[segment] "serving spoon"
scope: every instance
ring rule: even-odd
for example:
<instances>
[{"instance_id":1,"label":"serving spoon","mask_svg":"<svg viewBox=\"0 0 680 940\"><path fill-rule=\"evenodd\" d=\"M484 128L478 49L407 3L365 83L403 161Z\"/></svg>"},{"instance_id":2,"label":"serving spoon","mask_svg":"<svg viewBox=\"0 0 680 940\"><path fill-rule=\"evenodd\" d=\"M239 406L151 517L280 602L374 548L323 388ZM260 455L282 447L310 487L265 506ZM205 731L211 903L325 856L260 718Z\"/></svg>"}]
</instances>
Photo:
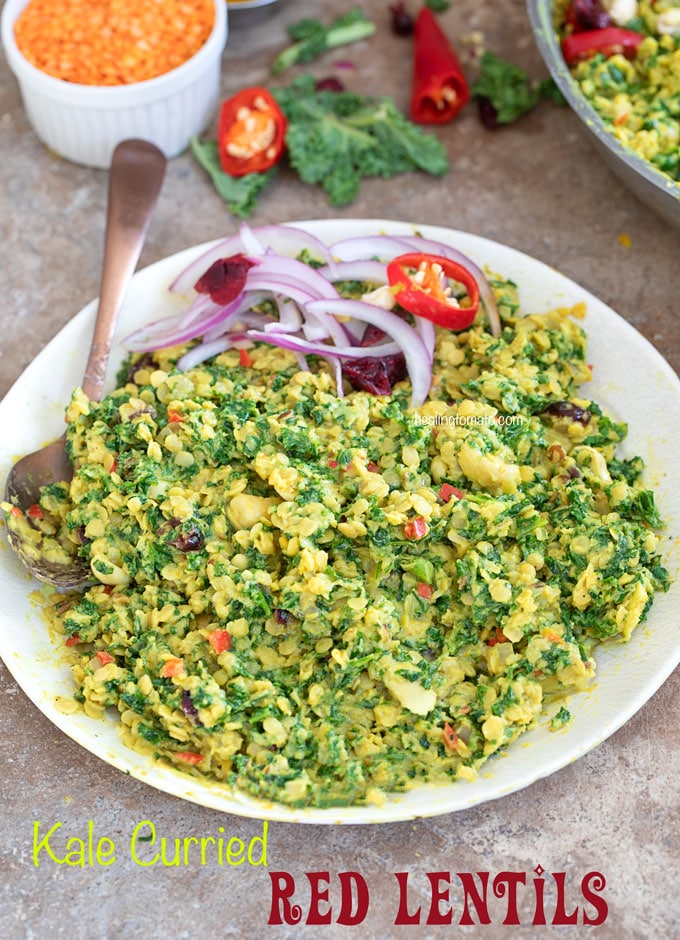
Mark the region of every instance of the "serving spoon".
<instances>
[{"instance_id":1,"label":"serving spoon","mask_svg":"<svg viewBox=\"0 0 680 940\"><path fill-rule=\"evenodd\" d=\"M134 139L123 141L114 149L109 178L108 204L100 294L92 342L82 385L85 395L92 401L100 402L117 319L128 287L138 261L165 173L166 159L160 150L149 142ZM10 470L5 489L5 499L24 512L39 501L41 487L50 483L69 482L74 474L66 450L66 434L49 445L20 459ZM94 577L84 559L74 558L67 565L27 555L18 535L9 530L9 540L22 562L33 576L64 591L82 589Z\"/></svg>"}]
</instances>

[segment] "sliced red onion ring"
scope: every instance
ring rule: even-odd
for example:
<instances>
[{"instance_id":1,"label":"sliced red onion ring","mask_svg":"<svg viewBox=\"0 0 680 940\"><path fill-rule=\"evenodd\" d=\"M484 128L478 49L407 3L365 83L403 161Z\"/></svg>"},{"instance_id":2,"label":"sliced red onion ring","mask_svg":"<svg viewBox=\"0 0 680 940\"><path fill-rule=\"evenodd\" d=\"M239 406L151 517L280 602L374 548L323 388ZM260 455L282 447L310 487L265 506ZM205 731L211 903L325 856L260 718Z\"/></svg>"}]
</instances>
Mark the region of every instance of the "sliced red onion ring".
<instances>
[{"instance_id":1,"label":"sliced red onion ring","mask_svg":"<svg viewBox=\"0 0 680 940\"><path fill-rule=\"evenodd\" d=\"M356 280L379 284L387 284L387 265L378 261L357 260L336 263L333 270L329 265L318 269L317 273L331 281Z\"/></svg>"},{"instance_id":2,"label":"sliced red onion ring","mask_svg":"<svg viewBox=\"0 0 680 940\"><path fill-rule=\"evenodd\" d=\"M428 353L431 368L433 360L436 336L435 331L435 327L433 322L420 317L414 317L414 328L420 337Z\"/></svg>"},{"instance_id":3,"label":"sliced red onion ring","mask_svg":"<svg viewBox=\"0 0 680 940\"><path fill-rule=\"evenodd\" d=\"M311 342L321 342L329 337L327 329L312 315L308 313L302 325L302 332L305 339Z\"/></svg>"},{"instance_id":4,"label":"sliced red onion ring","mask_svg":"<svg viewBox=\"0 0 680 940\"><path fill-rule=\"evenodd\" d=\"M184 371L190 370L201 363L225 351L231 347L233 342L231 337L225 336L209 343L203 343L191 349L180 358L177 363L177 367Z\"/></svg>"},{"instance_id":5,"label":"sliced red onion ring","mask_svg":"<svg viewBox=\"0 0 680 940\"><path fill-rule=\"evenodd\" d=\"M123 339L123 345L133 351L141 352L166 348L184 343L199 336L203 336L213 328L228 319L231 308L239 303L240 297L226 307L211 304L200 317L194 318L187 324L174 322L170 323L159 321L150 325L154 328L151 332L146 326ZM161 324L164 328L164 332L159 332Z\"/></svg>"},{"instance_id":6,"label":"sliced red onion ring","mask_svg":"<svg viewBox=\"0 0 680 940\"><path fill-rule=\"evenodd\" d=\"M364 358L378 358L384 356L393 355L402 351L398 343L390 342L363 348L347 346L339 347L333 347L321 342L313 342L300 337L277 331L269 331L248 330L246 334L247 338L308 355L317 355L322 357L359 359Z\"/></svg>"},{"instance_id":7,"label":"sliced red onion ring","mask_svg":"<svg viewBox=\"0 0 680 940\"><path fill-rule=\"evenodd\" d=\"M342 368L342 363L340 359L336 357L329 357L323 357L333 371L335 377L336 391L338 398L344 398L344 394Z\"/></svg>"},{"instance_id":8,"label":"sliced red onion ring","mask_svg":"<svg viewBox=\"0 0 680 940\"><path fill-rule=\"evenodd\" d=\"M135 351L137 346L143 346L147 349L153 347L149 345L157 339L161 339L172 332L183 330L195 321L201 319L216 306L207 295L199 295L194 300L189 309L181 312L173 316L165 317L147 324L130 334L123 341L123 345Z\"/></svg>"},{"instance_id":9,"label":"sliced red onion ring","mask_svg":"<svg viewBox=\"0 0 680 940\"><path fill-rule=\"evenodd\" d=\"M331 245L331 250L335 258L342 262L364 261L368 259L381 259L390 260L396 256L404 253L404 247L408 243L398 236L382 235L362 236L345 239Z\"/></svg>"},{"instance_id":10,"label":"sliced red onion ring","mask_svg":"<svg viewBox=\"0 0 680 940\"><path fill-rule=\"evenodd\" d=\"M275 299L277 305L279 317L278 324L281 330L287 332L294 332L301 328L303 320L299 306L289 298L278 295Z\"/></svg>"},{"instance_id":11,"label":"sliced red onion ring","mask_svg":"<svg viewBox=\"0 0 680 940\"><path fill-rule=\"evenodd\" d=\"M419 407L426 400L431 384L431 363L428 352L421 338L412 327L396 315L370 304L361 301L347 300L332 301L322 300L309 303L306 308L311 313L321 312L338 316L346 315L359 321L370 323L382 330L395 341L404 355L412 386L411 408ZM372 354L377 347L361 347L362 355Z\"/></svg>"},{"instance_id":12,"label":"sliced red onion ring","mask_svg":"<svg viewBox=\"0 0 680 940\"><path fill-rule=\"evenodd\" d=\"M275 294L279 293L301 304L313 300L320 299L318 292L309 289L301 282L292 278L287 278L281 275L265 274L258 273L258 269L253 268L249 273L246 285L247 290L269 291Z\"/></svg>"},{"instance_id":13,"label":"sliced red onion ring","mask_svg":"<svg viewBox=\"0 0 680 940\"><path fill-rule=\"evenodd\" d=\"M256 248L272 249L279 255L295 259L306 250L312 257L332 266L334 262L330 249L317 238L306 231L292 226L268 225L250 229L246 238L249 248L244 244L242 231L218 242L188 265L172 282L169 289L173 292L187 292L192 290L197 280L215 261L241 252L252 255L262 254ZM249 238L250 233L255 241Z\"/></svg>"},{"instance_id":14,"label":"sliced red onion ring","mask_svg":"<svg viewBox=\"0 0 680 940\"><path fill-rule=\"evenodd\" d=\"M309 288L295 277L290 277L279 274L266 274L264 264L255 268L250 269L246 282L247 288L268 290L284 297L289 298L300 304L305 305L310 301L320 299L319 292ZM312 329L314 338L318 339L330 337L336 345L342 345L353 342L356 338L344 325L331 316L320 312L312 314L314 325L306 328ZM338 294L330 283L326 281L325 283L332 293L332 297L324 298L329 300L338 298ZM305 331L306 319L301 328ZM287 263L293 263L288 258Z\"/></svg>"},{"instance_id":15,"label":"sliced red onion ring","mask_svg":"<svg viewBox=\"0 0 680 940\"><path fill-rule=\"evenodd\" d=\"M287 283L300 286L311 294L315 294L320 298L334 298L338 296L338 292L329 280L308 265L295 259L266 254L260 259L249 259L259 261L256 267L250 268L246 280L246 288L249 284L248 280L251 275L259 279L264 277L281 278Z\"/></svg>"},{"instance_id":16,"label":"sliced red onion ring","mask_svg":"<svg viewBox=\"0 0 680 940\"><path fill-rule=\"evenodd\" d=\"M246 254L257 256L263 256L266 251L266 246L264 246L253 230L247 223L243 222L240 226L239 231L239 235Z\"/></svg>"},{"instance_id":17,"label":"sliced red onion ring","mask_svg":"<svg viewBox=\"0 0 680 940\"><path fill-rule=\"evenodd\" d=\"M224 335L228 328L232 327L235 322L242 320L245 314L262 301L267 298L268 294L264 291L257 292L253 291L244 292L244 293L227 308L223 308L224 312L224 319L210 329L205 331L202 335L203 342L210 342L215 339ZM196 333L197 336L202 334Z\"/></svg>"}]
</instances>

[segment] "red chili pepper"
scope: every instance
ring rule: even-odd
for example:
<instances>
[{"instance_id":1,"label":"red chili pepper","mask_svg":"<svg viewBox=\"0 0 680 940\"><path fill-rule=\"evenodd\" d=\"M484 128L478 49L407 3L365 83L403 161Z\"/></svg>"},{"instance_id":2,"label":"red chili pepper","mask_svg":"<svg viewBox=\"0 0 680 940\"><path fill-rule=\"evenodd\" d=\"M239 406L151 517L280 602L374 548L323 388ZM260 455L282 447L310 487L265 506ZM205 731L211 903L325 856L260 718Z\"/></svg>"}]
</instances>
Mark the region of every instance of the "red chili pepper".
<instances>
[{"instance_id":1,"label":"red chili pepper","mask_svg":"<svg viewBox=\"0 0 680 940\"><path fill-rule=\"evenodd\" d=\"M165 678L175 677L181 675L185 672L185 667L183 659L179 658L172 658L165 661L160 671L160 675Z\"/></svg>"},{"instance_id":2,"label":"red chili pepper","mask_svg":"<svg viewBox=\"0 0 680 940\"><path fill-rule=\"evenodd\" d=\"M66 647L71 647L80 644L82 641L78 634L74 634L68 638L65 642Z\"/></svg>"},{"instance_id":3,"label":"red chili pepper","mask_svg":"<svg viewBox=\"0 0 680 940\"><path fill-rule=\"evenodd\" d=\"M463 499L465 495L463 491L447 483L443 483L440 488L438 493L439 497L443 502L448 503L453 495L458 499Z\"/></svg>"},{"instance_id":4,"label":"red chili pepper","mask_svg":"<svg viewBox=\"0 0 680 940\"><path fill-rule=\"evenodd\" d=\"M254 172L264 172L276 164L284 153L287 125L286 118L273 97L265 88L256 86L244 89L223 103L220 112L218 132L218 146L221 166L225 173L237 177Z\"/></svg>"},{"instance_id":5,"label":"red chili pepper","mask_svg":"<svg viewBox=\"0 0 680 940\"><path fill-rule=\"evenodd\" d=\"M412 96L410 109L412 119L416 122L426 124L442 124L452 120L469 99L470 94L467 82L455 52L430 9L424 6L417 16L414 33L414 64Z\"/></svg>"},{"instance_id":6,"label":"red chili pepper","mask_svg":"<svg viewBox=\"0 0 680 940\"><path fill-rule=\"evenodd\" d=\"M27 511L27 515L32 518L41 519L43 518L43 513L41 508L38 504L34 504L29 507Z\"/></svg>"},{"instance_id":7,"label":"red chili pepper","mask_svg":"<svg viewBox=\"0 0 680 940\"><path fill-rule=\"evenodd\" d=\"M561 45L565 60L568 65L572 65L600 53L608 57L617 54L622 54L629 58L634 57L637 48L644 38L642 34L629 30L617 27L610 27L605 29L589 30L572 34L563 38Z\"/></svg>"},{"instance_id":8,"label":"red chili pepper","mask_svg":"<svg viewBox=\"0 0 680 940\"><path fill-rule=\"evenodd\" d=\"M108 664L114 662L114 658L106 651L98 651L94 654L99 660L103 666Z\"/></svg>"},{"instance_id":9,"label":"red chili pepper","mask_svg":"<svg viewBox=\"0 0 680 940\"><path fill-rule=\"evenodd\" d=\"M487 640L487 645L491 647L495 646L498 643L508 642L508 639L503 632L500 627L497 627L493 636Z\"/></svg>"},{"instance_id":10,"label":"red chili pepper","mask_svg":"<svg viewBox=\"0 0 680 940\"><path fill-rule=\"evenodd\" d=\"M380 468L379 467L375 462L372 461L367 464L367 468L369 472L375 473L379 473L380 472Z\"/></svg>"},{"instance_id":11,"label":"red chili pepper","mask_svg":"<svg viewBox=\"0 0 680 940\"><path fill-rule=\"evenodd\" d=\"M175 410L168 410L167 417L168 423L179 423L183 421L183 415L179 412Z\"/></svg>"},{"instance_id":12,"label":"red chili pepper","mask_svg":"<svg viewBox=\"0 0 680 940\"><path fill-rule=\"evenodd\" d=\"M418 540L424 537L428 531L428 524L422 516L419 516L404 525L404 535L407 540Z\"/></svg>"},{"instance_id":13,"label":"red chili pepper","mask_svg":"<svg viewBox=\"0 0 680 940\"><path fill-rule=\"evenodd\" d=\"M14 506L10 508L9 514L12 516L17 518L23 516L23 513L21 509L15 506Z\"/></svg>"},{"instance_id":14,"label":"red chili pepper","mask_svg":"<svg viewBox=\"0 0 680 940\"><path fill-rule=\"evenodd\" d=\"M463 265L442 256L418 253L397 256L387 267L387 277L399 304L404 310L452 330L462 330L468 328L473 322L479 306L479 288L473 275ZM454 307L441 276L462 284L466 289L470 303L469 307ZM413 270L413 275L407 269Z\"/></svg>"},{"instance_id":15,"label":"red chili pepper","mask_svg":"<svg viewBox=\"0 0 680 940\"><path fill-rule=\"evenodd\" d=\"M218 629L211 632L208 637L210 645L211 645L216 654L231 650L232 643L231 636L227 630L220 630Z\"/></svg>"},{"instance_id":16,"label":"red chili pepper","mask_svg":"<svg viewBox=\"0 0 680 940\"><path fill-rule=\"evenodd\" d=\"M445 723L442 732L443 739L445 746L448 750L455 750L459 739L455 729L447 723Z\"/></svg>"},{"instance_id":17,"label":"red chili pepper","mask_svg":"<svg viewBox=\"0 0 680 940\"><path fill-rule=\"evenodd\" d=\"M433 593L433 586L424 582L419 582L417 585L417 594L422 598L428 600L432 599Z\"/></svg>"},{"instance_id":18,"label":"red chili pepper","mask_svg":"<svg viewBox=\"0 0 680 940\"><path fill-rule=\"evenodd\" d=\"M239 349L239 365L246 368L252 366L252 358L246 349Z\"/></svg>"},{"instance_id":19,"label":"red chili pepper","mask_svg":"<svg viewBox=\"0 0 680 940\"><path fill-rule=\"evenodd\" d=\"M176 752L174 755L175 758L185 763L192 764L199 764L203 759L203 755L199 753L186 751L188 752Z\"/></svg>"},{"instance_id":20,"label":"red chili pepper","mask_svg":"<svg viewBox=\"0 0 680 940\"><path fill-rule=\"evenodd\" d=\"M339 463L336 459L332 458L330 458L327 463L328 467L332 469L335 469L339 467Z\"/></svg>"}]
</instances>

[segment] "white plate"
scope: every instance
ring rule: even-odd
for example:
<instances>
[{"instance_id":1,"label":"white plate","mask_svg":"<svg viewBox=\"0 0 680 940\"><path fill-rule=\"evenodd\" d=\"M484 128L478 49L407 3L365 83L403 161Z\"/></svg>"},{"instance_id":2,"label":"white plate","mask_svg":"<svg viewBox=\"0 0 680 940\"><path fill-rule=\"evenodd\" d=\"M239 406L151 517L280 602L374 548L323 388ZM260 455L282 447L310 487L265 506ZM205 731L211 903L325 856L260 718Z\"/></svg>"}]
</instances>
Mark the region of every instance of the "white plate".
<instances>
[{"instance_id":1,"label":"white plate","mask_svg":"<svg viewBox=\"0 0 680 940\"><path fill-rule=\"evenodd\" d=\"M82 714L64 716L54 707L56 697L73 694L71 673L48 638L44 624L28 596L37 585L29 579L2 538L0 553L0 654L24 692L54 724L88 750L119 769L163 791L215 809L250 817L321 824L390 822L451 812L511 793L562 768L605 740L634 714L662 684L680 660L680 579L667 594L657 596L649 618L627 645L613 644L597 652L597 679L590 690L571 699L572 722L564 731L550 733L545 722L519 739L504 754L486 764L475 783L460 782L446 787L417 789L389 800L384 806L292 810L281 805L260 802L219 785L201 781L160 766L126 748L118 738L116 717L93 721ZM329 243L340 238L388 231L397 234L421 232L427 237L451 243L481 264L519 284L522 311L539 312L583 300L587 303L588 361L594 365L594 380L588 393L617 419L627 419L631 431L620 451L625 455L641 454L647 463L646 482L656 490L659 506L671 534L680 530L680 451L675 444L680 403L680 381L658 352L622 318L590 294L554 270L520 252L476 236L440 228L374 220L331 220L299 223ZM81 380L95 312L94 301L76 316L33 361L0 404L0 466L6 473L12 461L61 433L63 408L73 389ZM207 245L194 247L148 267L135 275L120 321L118 335L122 337L143 322L174 312L187 302L165 292L175 275ZM679 572L678 545L672 546L670 537L664 541L664 552L673 577ZM115 349L108 382L111 389L123 353Z\"/></svg>"}]
</instances>

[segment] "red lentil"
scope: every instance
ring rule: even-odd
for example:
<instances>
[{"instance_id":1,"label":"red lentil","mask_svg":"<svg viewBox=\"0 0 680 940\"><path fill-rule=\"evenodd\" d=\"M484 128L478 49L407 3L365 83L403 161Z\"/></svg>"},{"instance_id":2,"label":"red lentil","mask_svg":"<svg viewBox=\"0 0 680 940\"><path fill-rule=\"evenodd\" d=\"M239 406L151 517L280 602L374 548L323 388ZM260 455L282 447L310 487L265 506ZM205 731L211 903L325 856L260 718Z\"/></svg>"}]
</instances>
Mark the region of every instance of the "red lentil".
<instances>
[{"instance_id":1,"label":"red lentil","mask_svg":"<svg viewBox=\"0 0 680 940\"><path fill-rule=\"evenodd\" d=\"M18 48L29 62L51 76L73 83L103 86L129 84L153 78L172 70L191 58L205 43L214 26L214 0L31 0L15 22L15 37Z\"/></svg>"}]
</instances>

